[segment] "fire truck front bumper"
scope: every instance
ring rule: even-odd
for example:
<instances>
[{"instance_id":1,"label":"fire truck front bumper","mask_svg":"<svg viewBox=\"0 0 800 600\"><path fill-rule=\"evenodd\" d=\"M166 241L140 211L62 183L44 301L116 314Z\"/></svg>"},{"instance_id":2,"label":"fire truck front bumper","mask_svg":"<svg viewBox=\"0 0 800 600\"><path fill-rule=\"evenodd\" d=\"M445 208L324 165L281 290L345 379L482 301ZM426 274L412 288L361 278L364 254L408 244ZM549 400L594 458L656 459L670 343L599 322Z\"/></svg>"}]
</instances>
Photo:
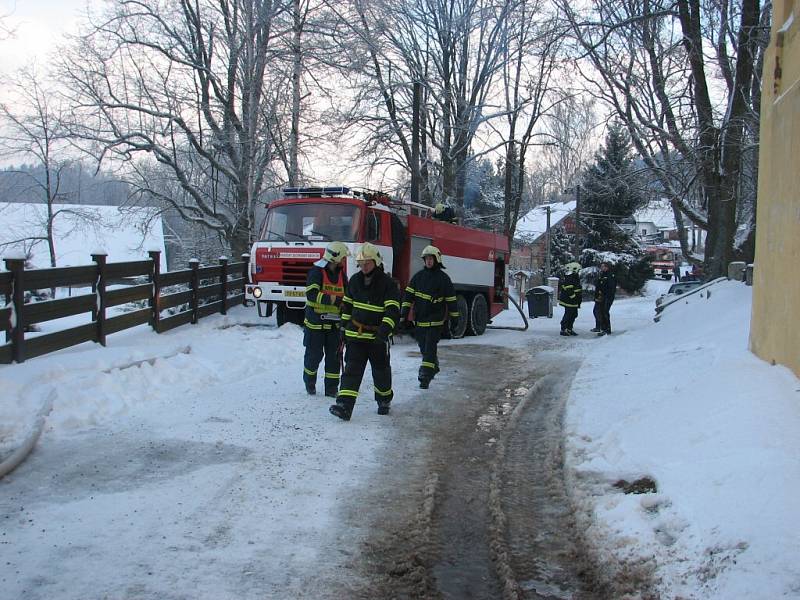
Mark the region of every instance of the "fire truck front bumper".
<instances>
[{"instance_id":1,"label":"fire truck front bumper","mask_svg":"<svg viewBox=\"0 0 800 600\"><path fill-rule=\"evenodd\" d=\"M305 287L293 286L288 286L263 283L247 284L245 287L245 300L254 303L286 303L289 308L297 309L301 309L305 307Z\"/></svg>"}]
</instances>

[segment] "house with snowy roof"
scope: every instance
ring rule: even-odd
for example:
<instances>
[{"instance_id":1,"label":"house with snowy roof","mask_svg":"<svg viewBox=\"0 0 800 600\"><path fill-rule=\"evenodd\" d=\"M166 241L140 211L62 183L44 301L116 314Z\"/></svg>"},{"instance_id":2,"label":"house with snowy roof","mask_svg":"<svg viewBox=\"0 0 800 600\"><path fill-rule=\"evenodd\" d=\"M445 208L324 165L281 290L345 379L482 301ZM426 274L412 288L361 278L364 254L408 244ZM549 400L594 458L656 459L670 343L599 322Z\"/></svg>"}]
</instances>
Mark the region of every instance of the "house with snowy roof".
<instances>
[{"instance_id":1,"label":"house with snowy roof","mask_svg":"<svg viewBox=\"0 0 800 600\"><path fill-rule=\"evenodd\" d=\"M635 213L633 217L622 222L620 226L629 231L644 244L657 244L678 239L678 235L672 207L668 200L662 199L651 202Z\"/></svg>"},{"instance_id":2,"label":"house with snowy roof","mask_svg":"<svg viewBox=\"0 0 800 600\"><path fill-rule=\"evenodd\" d=\"M517 223L515 238L510 259L509 272L518 278L534 279L535 285L543 282L536 280L536 276L540 278L545 261L547 238L548 210L551 232L557 229L563 230L567 233L574 233L576 229L575 215L576 201L572 199L539 205L527 212Z\"/></svg>"}]
</instances>

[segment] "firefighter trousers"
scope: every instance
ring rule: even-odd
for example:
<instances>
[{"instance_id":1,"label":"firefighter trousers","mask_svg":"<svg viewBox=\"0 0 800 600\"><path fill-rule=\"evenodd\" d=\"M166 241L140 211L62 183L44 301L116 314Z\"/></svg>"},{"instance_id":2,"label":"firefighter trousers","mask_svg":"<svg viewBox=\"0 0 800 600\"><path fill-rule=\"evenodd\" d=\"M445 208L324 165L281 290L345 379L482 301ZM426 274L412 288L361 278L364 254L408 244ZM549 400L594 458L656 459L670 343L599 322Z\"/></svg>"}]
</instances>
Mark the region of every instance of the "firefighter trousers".
<instances>
[{"instance_id":1,"label":"firefighter trousers","mask_svg":"<svg viewBox=\"0 0 800 600\"><path fill-rule=\"evenodd\" d=\"M560 323L562 331L572 331L574 323L578 315L578 307L574 307L564 306L564 314Z\"/></svg>"},{"instance_id":2,"label":"firefighter trousers","mask_svg":"<svg viewBox=\"0 0 800 600\"><path fill-rule=\"evenodd\" d=\"M324 355L324 386L326 395L335 396L339 387L341 360L340 338L338 326L327 330L313 330L306 328L304 334L305 353L304 358L303 381L308 386L316 386L317 370Z\"/></svg>"},{"instance_id":3,"label":"firefighter trousers","mask_svg":"<svg viewBox=\"0 0 800 600\"><path fill-rule=\"evenodd\" d=\"M388 406L393 399L392 378L389 346L388 342L377 341L348 341L346 345L344 370L342 375L340 387L336 402L351 412L356 400L367 362L371 365L374 388L374 399L380 405Z\"/></svg>"},{"instance_id":4,"label":"firefighter trousers","mask_svg":"<svg viewBox=\"0 0 800 600\"><path fill-rule=\"evenodd\" d=\"M438 348L438 344L441 338L441 327L417 327L414 331L414 336L418 344L422 358L422 362L419 369L418 378L420 382L430 382L439 370L439 365L437 353Z\"/></svg>"},{"instance_id":5,"label":"firefighter trousers","mask_svg":"<svg viewBox=\"0 0 800 600\"><path fill-rule=\"evenodd\" d=\"M611 333L610 310L610 305L608 305L604 302L600 301L601 302L595 302L593 313L596 321L596 328L607 333Z\"/></svg>"}]
</instances>

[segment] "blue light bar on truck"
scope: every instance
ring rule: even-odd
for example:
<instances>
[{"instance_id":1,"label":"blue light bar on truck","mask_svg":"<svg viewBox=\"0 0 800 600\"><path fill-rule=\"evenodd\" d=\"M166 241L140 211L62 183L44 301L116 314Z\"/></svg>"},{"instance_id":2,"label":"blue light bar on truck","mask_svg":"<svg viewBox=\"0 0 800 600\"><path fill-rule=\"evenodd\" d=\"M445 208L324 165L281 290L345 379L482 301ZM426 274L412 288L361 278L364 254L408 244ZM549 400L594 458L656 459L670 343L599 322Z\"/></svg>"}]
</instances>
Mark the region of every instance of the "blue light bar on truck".
<instances>
[{"instance_id":1,"label":"blue light bar on truck","mask_svg":"<svg viewBox=\"0 0 800 600\"><path fill-rule=\"evenodd\" d=\"M348 195L350 194L350 188L342 186L334 186L332 187L288 187L283 190L285 196L289 197L294 196L298 197L317 196L325 196Z\"/></svg>"}]
</instances>

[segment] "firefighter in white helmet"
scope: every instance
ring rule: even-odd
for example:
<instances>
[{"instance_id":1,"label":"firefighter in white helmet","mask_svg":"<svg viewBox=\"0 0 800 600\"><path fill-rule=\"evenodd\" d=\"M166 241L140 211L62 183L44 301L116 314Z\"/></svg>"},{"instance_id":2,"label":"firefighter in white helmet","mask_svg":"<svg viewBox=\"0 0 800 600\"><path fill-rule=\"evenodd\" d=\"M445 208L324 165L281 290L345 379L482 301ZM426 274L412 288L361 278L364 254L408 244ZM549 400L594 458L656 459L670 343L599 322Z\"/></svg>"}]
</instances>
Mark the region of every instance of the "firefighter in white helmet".
<instances>
[{"instance_id":1,"label":"firefighter in white helmet","mask_svg":"<svg viewBox=\"0 0 800 600\"><path fill-rule=\"evenodd\" d=\"M367 362L371 365L374 387L374 395L379 416L388 414L393 396L390 357L390 338L398 323L400 310L399 291L393 279L383 271L381 254L373 244L366 242L360 248L356 256L359 269L349 280L346 294L343 300L342 320L345 345L344 369L336 401L329 409L332 414L346 421L350 420Z\"/></svg>"},{"instance_id":2,"label":"firefighter in white helmet","mask_svg":"<svg viewBox=\"0 0 800 600\"><path fill-rule=\"evenodd\" d=\"M581 304L582 298L582 291L579 273L581 269L581 265L575 261L564 265L564 270L566 274L563 281L560 285L559 294L559 304L564 307L564 314L560 323L561 327L560 335L565 336L574 336L578 334L573 331L573 326L578 314L578 310Z\"/></svg>"},{"instance_id":3,"label":"firefighter in white helmet","mask_svg":"<svg viewBox=\"0 0 800 600\"><path fill-rule=\"evenodd\" d=\"M312 395L316 393L317 372L324 355L324 388L326 396L336 397L340 376L341 355L340 330L340 316L342 304L346 289L345 259L349 254L348 248L343 242L334 241L328 245L321 259L315 262L307 276L305 317L304 322L304 344L305 348L303 378L307 393Z\"/></svg>"},{"instance_id":4,"label":"firefighter in white helmet","mask_svg":"<svg viewBox=\"0 0 800 600\"><path fill-rule=\"evenodd\" d=\"M401 307L401 328L406 329L410 312L413 305L415 322L414 335L422 355L422 361L418 374L420 388L427 389L431 381L440 370L437 353L438 346L445 323L449 321L451 331L455 330L460 314L458 310L455 291L451 280L445 272L441 252L437 247L430 245L423 249L421 256L425 266L413 276L405 290Z\"/></svg>"}]
</instances>

